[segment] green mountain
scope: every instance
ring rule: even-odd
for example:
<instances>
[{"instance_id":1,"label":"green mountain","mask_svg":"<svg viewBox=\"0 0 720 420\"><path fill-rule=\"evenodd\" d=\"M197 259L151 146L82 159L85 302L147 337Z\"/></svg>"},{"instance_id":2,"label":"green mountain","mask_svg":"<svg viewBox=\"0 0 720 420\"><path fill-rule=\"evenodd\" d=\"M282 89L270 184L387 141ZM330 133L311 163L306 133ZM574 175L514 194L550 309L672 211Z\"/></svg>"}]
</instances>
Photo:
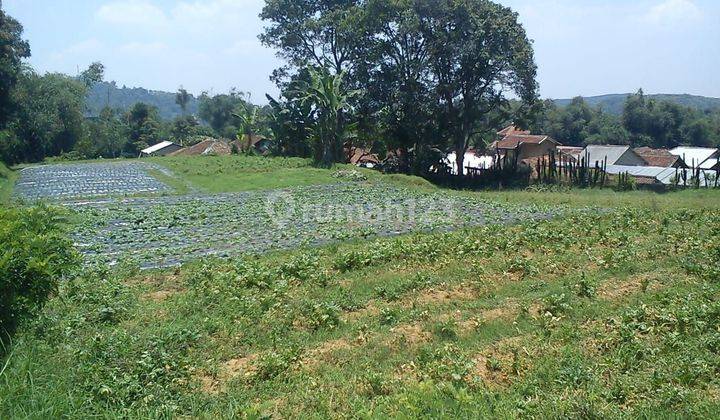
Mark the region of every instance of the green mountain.
<instances>
[{"instance_id":1,"label":"green mountain","mask_svg":"<svg viewBox=\"0 0 720 420\"><path fill-rule=\"evenodd\" d=\"M149 90L141 88L118 87L115 82L103 82L94 86L89 93L87 99L89 114L93 116L98 115L101 109L107 105L113 108L126 110L139 101L158 107L161 118L171 120L182 114L180 107L175 102L175 93ZM678 104L702 110L715 110L720 109L720 98L716 98L682 94L658 94L645 96L653 99L670 101ZM618 115L622 113L625 102L629 94L610 94L601 96L583 97L590 106L600 106L608 113ZM188 107L188 113L197 115L199 108L199 99L192 95ZM565 106L571 103L572 99L558 99L552 101L559 106Z\"/></svg>"},{"instance_id":2,"label":"green mountain","mask_svg":"<svg viewBox=\"0 0 720 420\"><path fill-rule=\"evenodd\" d=\"M647 95L645 97L672 102L677 104L702 110L715 110L720 109L720 98L716 98L683 94L657 94L653 95ZM630 94L609 94L600 96L584 97L584 99L590 106L601 106L603 110L611 114L619 115L623 112L623 108L626 100ZM559 99L552 101L559 106L565 106L571 103L572 99Z\"/></svg>"},{"instance_id":3,"label":"green mountain","mask_svg":"<svg viewBox=\"0 0 720 420\"><path fill-rule=\"evenodd\" d=\"M175 93L148 90L143 88L129 88L124 86L118 87L115 82L103 82L94 86L89 93L86 101L90 116L97 116L104 107L109 105L112 108L126 110L133 106L135 103L142 102L158 107L161 118L169 120L181 115L182 113L181 108L175 102ZM197 115L199 106L199 100L192 95L186 112Z\"/></svg>"}]
</instances>

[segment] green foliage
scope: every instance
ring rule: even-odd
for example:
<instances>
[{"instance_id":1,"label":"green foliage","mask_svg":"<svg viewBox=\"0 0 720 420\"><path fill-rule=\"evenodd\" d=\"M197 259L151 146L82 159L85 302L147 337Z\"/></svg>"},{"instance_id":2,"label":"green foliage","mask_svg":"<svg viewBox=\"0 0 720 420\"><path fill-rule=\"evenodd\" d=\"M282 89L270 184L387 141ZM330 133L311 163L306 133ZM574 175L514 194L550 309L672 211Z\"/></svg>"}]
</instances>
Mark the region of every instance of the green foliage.
<instances>
[{"instance_id":1,"label":"green foliage","mask_svg":"<svg viewBox=\"0 0 720 420\"><path fill-rule=\"evenodd\" d=\"M322 302L322 303L311 304L307 311L307 319L308 317L310 327L316 330L322 328L331 329L337 327L340 323L340 314L341 312L339 307L333 303Z\"/></svg>"},{"instance_id":2,"label":"green foliage","mask_svg":"<svg viewBox=\"0 0 720 420\"><path fill-rule=\"evenodd\" d=\"M238 128L237 121L233 114L239 107L250 106L246 101L244 93L232 90L227 94L223 94L212 96L204 94L200 97L199 112L199 116L203 121L207 122L218 136L231 139L235 138Z\"/></svg>"},{"instance_id":3,"label":"green foliage","mask_svg":"<svg viewBox=\"0 0 720 420\"><path fill-rule=\"evenodd\" d=\"M99 62L93 62L89 67L80 74L80 80L84 83L87 88L90 88L96 84L102 82L104 78L105 68L103 64Z\"/></svg>"},{"instance_id":4,"label":"green foliage","mask_svg":"<svg viewBox=\"0 0 720 420\"><path fill-rule=\"evenodd\" d=\"M160 140L160 125L157 108L143 103L137 103L127 112L126 117L128 124L128 134L129 140L126 144L124 152L131 156L137 156L141 150L159 142Z\"/></svg>"},{"instance_id":5,"label":"green foliage","mask_svg":"<svg viewBox=\"0 0 720 420\"><path fill-rule=\"evenodd\" d=\"M177 92L175 98L175 103L181 108L183 115L185 115L189 103L192 98L192 95L188 93L188 91L182 87L180 87Z\"/></svg>"},{"instance_id":6,"label":"green foliage","mask_svg":"<svg viewBox=\"0 0 720 420\"><path fill-rule=\"evenodd\" d=\"M46 207L26 208L28 209L8 208L0 209L0 288L0 332L3 336L13 333L19 324L36 314L57 289L59 282L77 268L79 260L70 240L65 237L63 215L57 210Z\"/></svg>"},{"instance_id":7,"label":"green foliage","mask_svg":"<svg viewBox=\"0 0 720 420\"><path fill-rule=\"evenodd\" d=\"M617 175L617 180L616 191L631 191L637 189L635 178L628 173L621 173Z\"/></svg>"},{"instance_id":8,"label":"green foliage","mask_svg":"<svg viewBox=\"0 0 720 420\"><path fill-rule=\"evenodd\" d=\"M507 202L510 193L520 202L533 198L572 200L577 206L593 202L610 211L578 210L559 219L510 226L473 228L462 231L376 239L324 248L311 248L229 261L206 259L182 268L147 272L87 268L82 276L62 283L57 297L50 300L38 317L15 335L16 346L0 380L0 416L14 418L25 412L40 412L55 417L84 417L101 414L107 417L217 417L224 413L253 412L289 417L347 415L389 416L518 417L587 416L618 417L661 417L673 412L693 417L711 417L720 345L718 294L717 200L709 191L657 196L654 208L645 193L618 194L608 191L547 192L544 197L522 192L488 194ZM336 257L354 250L372 263L342 272L333 268ZM646 289L611 295L604 292L639 275L652 280ZM530 278L507 281L508 266L542 268ZM441 298L436 292L468 287L472 283L472 297ZM592 299L584 298L591 290L604 290ZM705 209L690 209L695 200L706 205ZM630 257L632 264L615 264ZM620 203L634 208L612 207ZM527 309L523 317L517 305Z\"/></svg>"},{"instance_id":9,"label":"green foliage","mask_svg":"<svg viewBox=\"0 0 720 420\"><path fill-rule=\"evenodd\" d=\"M679 145L710 146L720 144L720 108L711 106L700 110L693 106L691 101L678 100L672 96L654 95L645 95L642 90L635 94L624 96L619 104L611 103L609 113L604 106L592 107L591 104L603 104L602 100L575 98L571 101L562 101L560 108L554 101L545 101L536 116L536 120L532 126L533 131L545 133L567 145L606 144L628 144L634 147L647 146L658 148L671 148Z\"/></svg>"},{"instance_id":10,"label":"green foliage","mask_svg":"<svg viewBox=\"0 0 720 420\"><path fill-rule=\"evenodd\" d=\"M0 49L0 129L4 129L7 122L10 121L19 103L12 96L12 92L22 73L22 60L26 58L30 57L30 47L27 41L22 39L23 27L19 22L7 14L4 10L0 9L0 38L2 41L2 49Z\"/></svg>"},{"instance_id":11,"label":"green foliage","mask_svg":"<svg viewBox=\"0 0 720 420\"><path fill-rule=\"evenodd\" d=\"M543 313L548 313L554 317L559 317L567 313L573 309L571 302L570 296L564 293L558 294L553 294L544 299Z\"/></svg>"},{"instance_id":12,"label":"green foliage","mask_svg":"<svg viewBox=\"0 0 720 420\"><path fill-rule=\"evenodd\" d=\"M314 161L325 165L343 160L343 143L374 146L373 132L383 133L387 146L404 151L398 166L401 171L426 172L422 165L432 148L450 146L459 153L458 166L462 168L464 153L471 145L480 143L507 115L508 104L504 94L512 92L521 98L525 108L530 107L536 96L536 68L531 45L515 14L510 9L486 0L475 0L468 2L380 1L332 3L313 1L299 4L282 0L268 1L260 16L271 23L260 37L266 45L278 48L291 66L276 71L274 77L279 83L288 102L298 99L314 119L302 120L307 114L302 108L275 103L274 109L285 113L282 124L276 124L275 134L295 134L294 142L311 136ZM358 136L347 136L347 129L352 123L364 129ZM420 158L412 165L407 152L412 148ZM350 95L342 93L358 87L362 94ZM297 111L289 122L290 110Z\"/></svg>"},{"instance_id":13,"label":"green foliage","mask_svg":"<svg viewBox=\"0 0 720 420\"><path fill-rule=\"evenodd\" d=\"M9 127L13 134L0 147L0 153L6 162L39 161L48 156L55 156L65 152L70 152L84 136L84 97L86 89L82 83L73 78L59 74L48 74L41 76L31 71L27 71L22 75L14 92L14 97L18 104L16 118Z\"/></svg>"},{"instance_id":14,"label":"green foliage","mask_svg":"<svg viewBox=\"0 0 720 420\"><path fill-rule=\"evenodd\" d=\"M344 81L344 73L332 75L325 68L317 69L308 66L306 70L308 76L307 80L301 79L293 87L293 95L297 97L299 101L313 110L313 121L309 128L311 135L313 147L313 158L316 163L329 168L333 163L344 163L346 159L343 152L343 146L348 138L351 127L348 123L347 114L351 106L350 101L357 92L347 90Z\"/></svg>"}]
</instances>

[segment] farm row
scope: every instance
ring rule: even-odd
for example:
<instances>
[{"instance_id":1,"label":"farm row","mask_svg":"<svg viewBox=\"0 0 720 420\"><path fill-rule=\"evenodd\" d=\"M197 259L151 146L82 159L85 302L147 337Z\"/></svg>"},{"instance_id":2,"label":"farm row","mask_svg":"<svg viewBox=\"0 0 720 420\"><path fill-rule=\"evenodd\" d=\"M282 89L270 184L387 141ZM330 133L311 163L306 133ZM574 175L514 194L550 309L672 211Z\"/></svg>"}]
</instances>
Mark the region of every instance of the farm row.
<instances>
[{"instance_id":1,"label":"farm row","mask_svg":"<svg viewBox=\"0 0 720 420\"><path fill-rule=\"evenodd\" d=\"M48 165L25 168L20 173L20 178L14 187L14 194L16 198L27 200L59 200L100 197L172 192L171 188L150 175L148 171L156 171L171 175L169 171L161 166L144 162L115 162L113 163L74 164Z\"/></svg>"},{"instance_id":2,"label":"farm row","mask_svg":"<svg viewBox=\"0 0 720 420\"><path fill-rule=\"evenodd\" d=\"M448 231L470 226L511 223L552 217L559 210L532 206L503 204L469 197L415 191L382 184L349 183L212 195L169 196L66 203L77 212L76 241L81 251L91 260L99 260L113 264L119 261L131 261L145 268L171 266L209 255L224 257L247 253L262 253L275 250L317 245L375 236L390 236L419 231Z\"/></svg>"}]
</instances>

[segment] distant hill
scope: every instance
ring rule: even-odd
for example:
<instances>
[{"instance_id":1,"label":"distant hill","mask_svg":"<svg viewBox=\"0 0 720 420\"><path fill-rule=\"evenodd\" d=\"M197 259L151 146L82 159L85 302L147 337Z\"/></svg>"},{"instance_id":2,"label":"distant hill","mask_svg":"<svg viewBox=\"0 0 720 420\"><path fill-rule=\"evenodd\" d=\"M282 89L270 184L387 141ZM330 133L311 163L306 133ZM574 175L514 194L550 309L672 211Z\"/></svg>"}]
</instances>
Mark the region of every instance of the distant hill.
<instances>
[{"instance_id":1,"label":"distant hill","mask_svg":"<svg viewBox=\"0 0 720 420\"><path fill-rule=\"evenodd\" d=\"M655 95L646 95L646 97L659 100L663 100L702 110L713 110L720 109L720 98L716 98L681 94L657 94ZM608 113L618 115L622 113L626 99L631 94L609 94L600 96L584 97L584 99L590 106L600 106ZM552 101L559 106L565 106L571 103L572 99L559 99Z\"/></svg>"},{"instance_id":2,"label":"distant hill","mask_svg":"<svg viewBox=\"0 0 720 420\"><path fill-rule=\"evenodd\" d=\"M133 106L136 102L142 102L158 107L161 118L168 120L173 119L182 114L181 108L175 103L175 93L148 90L143 88L128 88L124 86L119 87L113 82L103 82L94 86L89 93L87 99L87 104L90 115L95 116L108 104L112 108L126 110ZM191 114L198 114L199 101L196 97L191 97L188 107L187 112Z\"/></svg>"}]
</instances>

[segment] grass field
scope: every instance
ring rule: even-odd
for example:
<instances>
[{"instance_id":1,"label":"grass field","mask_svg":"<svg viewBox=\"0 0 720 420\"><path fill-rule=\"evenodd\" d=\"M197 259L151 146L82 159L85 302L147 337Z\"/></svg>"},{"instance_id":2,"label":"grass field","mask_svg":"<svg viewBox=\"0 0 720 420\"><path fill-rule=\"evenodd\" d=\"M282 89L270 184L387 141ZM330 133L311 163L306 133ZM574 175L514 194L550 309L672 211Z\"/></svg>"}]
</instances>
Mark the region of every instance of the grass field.
<instances>
[{"instance_id":1,"label":"grass field","mask_svg":"<svg viewBox=\"0 0 720 420\"><path fill-rule=\"evenodd\" d=\"M332 171L325 170L312 167L310 160L299 158L276 158L270 159L262 157L246 156L207 156L203 157L174 157L154 158L149 160L167 167L176 175L180 182L171 186L192 186L204 192L212 193L270 189L323 184L338 182L332 175Z\"/></svg>"},{"instance_id":2,"label":"grass field","mask_svg":"<svg viewBox=\"0 0 720 420\"><path fill-rule=\"evenodd\" d=\"M13 185L17 176L15 172L11 170L0 161L0 203L5 203L9 200Z\"/></svg>"},{"instance_id":3,"label":"grass field","mask_svg":"<svg viewBox=\"0 0 720 420\"><path fill-rule=\"evenodd\" d=\"M485 226L448 233L416 234L224 260L205 259L176 269L142 272L129 265L93 268L65 284L38 319L16 336L12 352L0 374L0 418L109 417L320 417L479 417L714 417L720 409L720 192L692 191L664 194L593 191L460 193L491 201L563 205L572 209L564 217L548 221L529 221L511 226ZM222 159L198 162L179 178L203 190L230 191L244 179L243 163ZM392 177L386 181L426 189L427 185L410 177ZM276 180L304 185L307 178ZM284 163L268 171L294 171ZM334 179L330 171L311 179ZM263 189L265 180L250 183Z\"/></svg>"}]
</instances>

